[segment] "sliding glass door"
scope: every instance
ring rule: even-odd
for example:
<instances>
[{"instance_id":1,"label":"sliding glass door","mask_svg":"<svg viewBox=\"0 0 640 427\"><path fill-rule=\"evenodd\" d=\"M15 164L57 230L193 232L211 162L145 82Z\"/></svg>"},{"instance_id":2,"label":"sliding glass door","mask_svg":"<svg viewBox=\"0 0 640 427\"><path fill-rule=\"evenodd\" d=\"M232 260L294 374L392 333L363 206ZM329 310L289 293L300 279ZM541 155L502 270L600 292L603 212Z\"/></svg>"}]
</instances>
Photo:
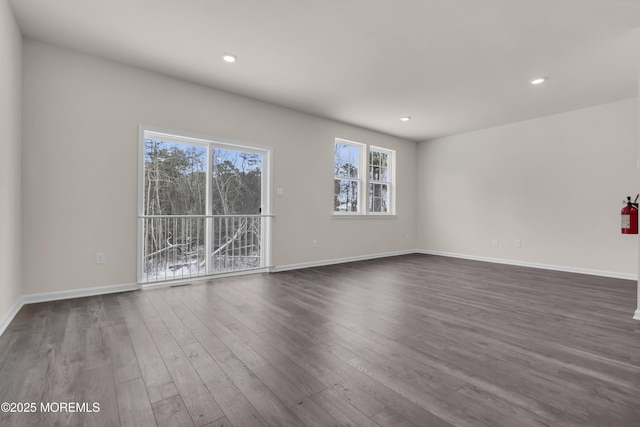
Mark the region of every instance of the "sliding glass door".
<instances>
[{"instance_id":1,"label":"sliding glass door","mask_svg":"<svg viewBox=\"0 0 640 427\"><path fill-rule=\"evenodd\" d=\"M201 276L259 269L268 266L269 232L270 223L267 182L270 152L265 149L147 130L142 130L140 151L139 230L139 282L143 284L184 279Z\"/></svg>"}]
</instances>

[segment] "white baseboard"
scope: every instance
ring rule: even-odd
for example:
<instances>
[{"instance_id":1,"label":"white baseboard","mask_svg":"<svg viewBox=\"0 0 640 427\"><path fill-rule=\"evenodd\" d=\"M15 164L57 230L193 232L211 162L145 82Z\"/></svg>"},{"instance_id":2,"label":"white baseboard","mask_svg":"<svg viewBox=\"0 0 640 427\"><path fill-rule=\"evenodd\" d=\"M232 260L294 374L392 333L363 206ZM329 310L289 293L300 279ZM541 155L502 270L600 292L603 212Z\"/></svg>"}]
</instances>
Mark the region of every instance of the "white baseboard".
<instances>
[{"instance_id":1,"label":"white baseboard","mask_svg":"<svg viewBox=\"0 0 640 427\"><path fill-rule=\"evenodd\" d=\"M606 277L638 281L638 275L634 274L578 268L521 261L486 257L455 253L426 250L418 250L415 252L430 255L434 255L458 258L481 261L495 263L519 266L566 272L583 274Z\"/></svg>"},{"instance_id":2,"label":"white baseboard","mask_svg":"<svg viewBox=\"0 0 640 427\"><path fill-rule=\"evenodd\" d=\"M0 319L0 336L2 335L13 319L19 311L23 305L23 298L21 295L17 300L10 310Z\"/></svg>"},{"instance_id":3,"label":"white baseboard","mask_svg":"<svg viewBox=\"0 0 640 427\"><path fill-rule=\"evenodd\" d=\"M270 272L279 272L314 267L336 264L360 261L368 260L387 257L411 254L417 252L414 250L402 250L404 251L399 251L366 255L360 256L325 260L303 263L280 265L272 267Z\"/></svg>"},{"instance_id":4,"label":"white baseboard","mask_svg":"<svg viewBox=\"0 0 640 427\"><path fill-rule=\"evenodd\" d=\"M634 317L633 315L633 319L638 320L640 321L640 308L638 308L635 312Z\"/></svg>"},{"instance_id":5,"label":"white baseboard","mask_svg":"<svg viewBox=\"0 0 640 427\"><path fill-rule=\"evenodd\" d=\"M84 297L106 294L139 290L140 286L136 283L115 285L90 288L86 288L74 290L52 292L46 293L32 294L22 295L23 304L35 303Z\"/></svg>"}]
</instances>

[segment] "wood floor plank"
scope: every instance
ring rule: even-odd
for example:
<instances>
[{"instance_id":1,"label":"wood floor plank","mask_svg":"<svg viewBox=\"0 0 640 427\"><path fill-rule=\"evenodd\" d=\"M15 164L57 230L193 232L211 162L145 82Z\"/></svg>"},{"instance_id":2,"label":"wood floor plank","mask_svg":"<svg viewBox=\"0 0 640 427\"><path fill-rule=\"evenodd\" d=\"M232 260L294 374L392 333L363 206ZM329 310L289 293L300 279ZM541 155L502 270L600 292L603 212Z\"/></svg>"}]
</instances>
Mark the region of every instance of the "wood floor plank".
<instances>
[{"instance_id":1,"label":"wood floor plank","mask_svg":"<svg viewBox=\"0 0 640 427\"><path fill-rule=\"evenodd\" d=\"M154 337L156 344L164 360L168 370L180 394L193 421L196 426L201 426L225 416L221 409L204 384L171 334L166 334L160 336Z\"/></svg>"},{"instance_id":2,"label":"wood floor plank","mask_svg":"<svg viewBox=\"0 0 640 427\"><path fill-rule=\"evenodd\" d=\"M270 426L287 425L303 425L302 421L261 382L246 366L229 351L223 351L212 355L217 364L222 368L234 384L244 395L251 404L257 409L260 414L267 422Z\"/></svg>"},{"instance_id":3,"label":"wood floor plank","mask_svg":"<svg viewBox=\"0 0 640 427\"><path fill-rule=\"evenodd\" d=\"M268 364L265 360L208 311L209 307L203 302L192 297L182 299L191 306L197 318L216 336L222 341L227 348L233 352L235 356L239 358L244 364L253 369Z\"/></svg>"},{"instance_id":4,"label":"wood floor plank","mask_svg":"<svg viewBox=\"0 0 640 427\"><path fill-rule=\"evenodd\" d=\"M70 309L69 316L61 348L61 358L54 368L53 388L49 399L54 402L70 401L79 402L84 401L87 390L84 380L85 362L86 357L85 350L87 343L87 332L89 325L89 308L93 301L90 297L85 305L77 304ZM83 413L62 411L50 414L54 424L59 423L63 425L78 426L83 424Z\"/></svg>"},{"instance_id":5,"label":"wood floor plank","mask_svg":"<svg viewBox=\"0 0 640 427\"><path fill-rule=\"evenodd\" d=\"M14 326L13 322L7 330L14 338L11 343L11 351L7 350L7 357L2 358L4 364L0 364L0 402L31 402L39 404L50 400L54 386L54 374L57 370L57 365L61 360L61 349L68 318L70 305L67 301L54 304L34 304L26 310L20 310L26 316L32 316L33 321L31 326L37 329L30 330L23 321ZM0 425L44 425L51 421L52 417L41 411L33 413L0 413Z\"/></svg>"},{"instance_id":6,"label":"wood floor plank","mask_svg":"<svg viewBox=\"0 0 640 427\"><path fill-rule=\"evenodd\" d=\"M376 425L371 419L360 412L344 400L335 394L333 390L327 389L313 396L313 400L324 409L343 426L367 426L374 427Z\"/></svg>"},{"instance_id":7,"label":"wood floor plank","mask_svg":"<svg viewBox=\"0 0 640 427\"><path fill-rule=\"evenodd\" d=\"M354 385L365 392L377 401L405 415L408 420L417 425L424 425L435 426L450 427L453 425L446 421L399 393L392 389L390 384L384 384L365 374L348 363L338 358L327 352L320 350L306 353L306 357L310 358L327 367L340 376L349 383Z\"/></svg>"},{"instance_id":8,"label":"wood floor plank","mask_svg":"<svg viewBox=\"0 0 640 427\"><path fill-rule=\"evenodd\" d=\"M233 427L231 423L224 417L205 425L205 426L202 427Z\"/></svg>"},{"instance_id":9,"label":"wood floor plank","mask_svg":"<svg viewBox=\"0 0 640 427\"><path fill-rule=\"evenodd\" d=\"M112 371L106 367L94 367L84 372L87 387L85 401L92 412L84 413L83 426L107 427L120 425L120 418L116 388ZM34 425L46 425L44 424L31 424ZM93 406L99 404L99 408Z\"/></svg>"},{"instance_id":10,"label":"wood floor plank","mask_svg":"<svg viewBox=\"0 0 640 427\"><path fill-rule=\"evenodd\" d=\"M284 354L261 338L259 340L249 344L251 348L268 362L270 366L277 370L286 378L290 381L295 383L300 390L307 395L312 395L327 388L327 386L310 372L300 367ZM254 371L259 368L253 368Z\"/></svg>"},{"instance_id":11,"label":"wood floor plank","mask_svg":"<svg viewBox=\"0 0 640 427\"><path fill-rule=\"evenodd\" d=\"M164 299L163 294L167 294L165 289L159 289L161 290L151 291L145 294L154 307L159 316L162 320L169 331L180 346L196 342L197 340L188 328L173 311L169 305Z\"/></svg>"},{"instance_id":12,"label":"wood floor plank","mask_svg":"<svg viewBox=\"0 0 640 427\"><path fill-rule=\"evenodd\" d=\"M296 384L280 373L270 365L266 365L253 370L253 373L259 378L261 382L269 388L284 404L289 406L302 403L310 396L300 389Z\"/></svg>"},{"instance_id":13,"label":"wood floor plank","mask_svg":"<svg viewBox=\"0 0 640 427\"><path fill-rule=\"evenodd\" d=\"M116 387L121 427L135 427L156 425L156 423L152 408L147 395L145 386L142 377L118 384Z\"/></svg>"},{"instance_id":14,"label":"wood floor plank","mask_svg":"<svg viewBox=\"0 0 640 427\"><path fill-rule=\"evenodd\" d=\"M419 427L411 423L388 407L373 416L372 419L376 424L382 427Z\"/></svg>"},{"instance_id":15,"label":"wood floor plank","mask_svg":"<svg viewBox=\"0 0 640 427\"><path fill-rule=\"evenodd\" d=\"M3 337L8 336L13 337L5 341L7 349L2 349L3 356L0 362L0 376L3 380L0 384L0 398L4 401L12 402L18 400L20 396L20 390L24 387L26 377L35 360L48 353L51 345L60 346L66 327L66 320L69 314L68 310L61 310L60 315L53 312L53 305L39 304L34 304L22 308L4 332ZM45 344L38 354L38 350L43 339L48 336L47 331L60 326L63 331L56 341ZM12 415L5 413L0 413L0 421L6 420ZM26 320L31 317L31 324Z\"/></svg>"},{"instance_id":16,"label":"wood floor plank","mask_svg":"<svg viewBox=\"0 0 640 427\"><path fill-rule=\"evenodd\" d=\"M92 410L83 409L83 426L119 426L119 418L115 380L115 368L109 341L109 328L116 323L122 322L118 306L111 297L96 296L88 298L88 314L82 376L85 385L84 401L79 401ZM129 335L126 331L122 339L123 346L130 345ZM135 355L131 354L134 363L137 369L137 362ZM94 411L93 408L95 404L99 405L99 410ZM134 377L140 377L138 372Z\"/></svg>"},{"instance_id":17,"label":"wood floor plank","mask_svg":"<svg viewBox=\"0 0 640 427\"><path fill-rule=\"evenodd\" d=\"M302 422L306 427L340 427L342 426L339 421L334 418L331 414L311 399L305 399L305 400L289 406L291 410Z\"/></svg>"},{"instance_id":18,"label":"wood floor plank","mask_svg":"<svg viewBox=\"0 0 640 427\"><path fill-rule=\"evenodd\" d=\"M257 427L267 426L266 422L227 376L201 344L193 343L182 348L202 380L230 422L238 426Z\"/></svg>"},{"instance_id":19,"label":"wood floor plank","mask_svg":"<svg viewBox=\"0 0 640 427\"><path fill-rule=\"evenodd\" d=\"M179 394L177 389L161 355L143 317L143 313L137 310L138 306L133 302L126 300L120 300L124 316L134 349L137 361L148 392L150 402L154 403ZM169 332L165 328L165 335Z\"/></svg>"},{"instance_id":20,"label":"wood floor plank","mask_svg":"<svg viewBox=\"0 0 640 427\"><path fill-rule=\"evenodd\" d=\"M460 413L457 403L450 400L444 401L434 393L430 393L418 388L372 363L366 360L357 357L346 362L366 375L384 384L388 387L442 419L456 426L466 426L471 427L479 425L491 425L478 418L466 417Z\"/></svg>"},{"instance_id":21,"label":"wood floor plank","mask_svg":"<svg viewBox=\"0 0 640 427\"><path fill-rule=\"evenodd\" d=\"M194 424L180 395L176 395L155 403L151 406L158 426L167 427L192 427Z\"/></svg>"},{"instance_id":22,"label":"wood floor plank","mask_svg":"<svg viewBox=\"0 0 640 427\"><path fill-rule=\"evenodd\" d=\"M172 302L168 302L169 305L179 318L187 327L199 343L203 345L209 353L215 353L226 349L227 348L224 343L203 324L183 302L179 299L174 298Z\"/></svg>"},{"instance_id":23,"label":"wood floor plank","mask_svg":"<svg viewBox=\"0 0 640 427\"><path fill-rule=\"evenodd\" d=\"M214 304L214 310L217 312L224 312L230 316L229 324L235 323L234 320L238 321L255 333L259 333L270 330L264 323L255 320L248 314L244 312L237 307L227 302L226 299L218 298L213 302L210 300L207 301ZM200 286L198 290L203 290Z\"/></svg>"},{"instance_id":24,"label":"wood floor plank","mask_svg":"<svg viewBox=\"0 0 640 427\"><path fill-rule=\"evenodd\" d=\"M145 293L138 293L133 295L131 301L136 305L137 309L143 318L147 328L152 336L164 335L170 331L167 328L151 302L147 297Z\"/></svg>"},{"instance_id":25,"label":"wood floor plank","mask_svg":"<svg viewBox=\"0 0 640 427\"><path fill-rule=\"evenodd\" d=\"M141 374L127 327L124 323L114 326L107 327L107 334L113 365L115 380L116 383L127 381L141 376Z\"/></svg>"},{"instance_id":26,"label":"wood floor plank","mask_svg":"<svg viewBox=\"0 0 640 427\"><path fill-rule=\"evenodd\" d=\"M301 368L308 372L348 402L366 415L371 416L384 409L385 405L376 400L355 384L345 379L320 363L316 362L313 358L308 356L310 352L313 353L313 347L309 349L301 349L294 345L278 340L279 334L269 334L266 338L264 333L259 336L273 346L284 353L293 362ZM329 354L333 354L330 351L325 349Z\"/></svg>"}]
</instances>

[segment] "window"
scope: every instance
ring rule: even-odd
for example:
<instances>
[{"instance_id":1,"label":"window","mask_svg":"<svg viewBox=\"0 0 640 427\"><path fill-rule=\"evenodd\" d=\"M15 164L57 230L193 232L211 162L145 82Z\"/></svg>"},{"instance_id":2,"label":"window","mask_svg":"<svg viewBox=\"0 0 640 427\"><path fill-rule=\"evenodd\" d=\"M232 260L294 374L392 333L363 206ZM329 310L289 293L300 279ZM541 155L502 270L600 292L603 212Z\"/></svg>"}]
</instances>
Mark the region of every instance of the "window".
<instances>
[{"instance_id":1,"label":"window","mask_svg":"<svg viewBox=\"0 0 640 427\"><path fill-rule=\"evenodd\" d=\"M336 138L334 154L334 214L363 215L370 214L391 215L395 213L392 190L394 178L394 151Z\"/></svg>"}]
</instances>

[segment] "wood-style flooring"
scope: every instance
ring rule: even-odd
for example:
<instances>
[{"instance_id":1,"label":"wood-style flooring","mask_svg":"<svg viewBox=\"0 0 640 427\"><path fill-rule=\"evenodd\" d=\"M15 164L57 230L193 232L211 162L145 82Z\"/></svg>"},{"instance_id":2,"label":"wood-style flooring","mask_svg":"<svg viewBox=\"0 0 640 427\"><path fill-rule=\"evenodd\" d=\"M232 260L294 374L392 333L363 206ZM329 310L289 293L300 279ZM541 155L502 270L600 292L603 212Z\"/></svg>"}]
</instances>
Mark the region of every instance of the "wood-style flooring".
<instances>
[{"instance_id":1,"label":"wood-style flooring","mask_svg":"<svg viewBox=\"0 0 640 427\"><path fill-rule=\"evenodd\" d=\"M216 279L189 285L28 305L24 306L0 339L0 402L36 403L36 413L0 413L0 425L31 426L77 425L92 426L379 426L640 426L640 323L631 319L636 303L636 282L417 254L286 272ZM52 411L66 402L99 406L99 411ZM50 413L41 412L41 404L49 403Z\"/></svg>"}]
</instances>

